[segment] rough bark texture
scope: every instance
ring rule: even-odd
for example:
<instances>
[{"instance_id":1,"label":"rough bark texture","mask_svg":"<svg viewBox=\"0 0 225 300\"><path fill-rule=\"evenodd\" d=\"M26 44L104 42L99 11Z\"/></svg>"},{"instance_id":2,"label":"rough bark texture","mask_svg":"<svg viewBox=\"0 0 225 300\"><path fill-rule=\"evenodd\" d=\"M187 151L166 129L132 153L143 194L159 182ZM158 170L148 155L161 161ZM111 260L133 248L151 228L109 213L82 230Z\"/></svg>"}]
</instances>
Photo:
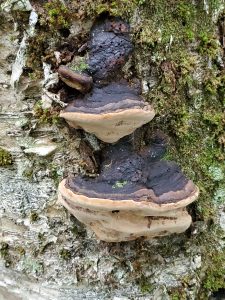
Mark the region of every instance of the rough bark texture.
<instances>
[{"instance_id":1,"label":"rough bark texture","mask_svg":"<svg viewBox=\"0 0 225 300\"><path fill-rule=\"evenodd\" d=\"M1 231L0 299L38 299L45 300L92 299L173 299L207 299L212 292L225 287L225 261L224 242L225 220L224 129L225 121L224 82L224 39L225 31L224 0L180 1L142 0L88 1L42 1L8 0L1 3L0 22L0 220ZM123 70L127 80L137 77L141 80L144 99L153 104L157 112L155 119L138 133L143 143L147 143L150 135L157 129L163 130L170 138L170 150L167 157L176 161L182 166L185 173L200 187L201 197L190 209L193 219L191 230L183 234L147 241L138 240L133 242L113 244L100 242L63 208L57 204L57 187L59 180L68 175L96 171L90 149L98 150L101 145L95 137L78 131L72 131L57 117L61 106L57 101L43 101L44 73L50 65L53 74L56 67L55 52L60 51L67 61L69 56L79 56L78 49L88 40L88 33L95 19L107 13L114 16L122 16L130 22L135 52ZM39 17L36 24L34 11L29 25L29 19L33 9Z\"/></svg>"}]
</instances>

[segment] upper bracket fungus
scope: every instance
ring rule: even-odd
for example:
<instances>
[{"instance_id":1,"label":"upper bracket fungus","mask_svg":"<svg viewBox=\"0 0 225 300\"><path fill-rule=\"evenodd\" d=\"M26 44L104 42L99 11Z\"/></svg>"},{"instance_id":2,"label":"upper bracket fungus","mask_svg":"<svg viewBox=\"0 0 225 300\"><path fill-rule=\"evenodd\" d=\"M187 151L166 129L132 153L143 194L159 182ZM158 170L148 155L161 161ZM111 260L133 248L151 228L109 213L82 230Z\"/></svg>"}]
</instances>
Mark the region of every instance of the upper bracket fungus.
<instances>
[{"instance_id":1,"label":"upper bracket fungus","mask_svg":"<svg viewBox=\"0 0 225 300\"><path fill-rule=\"evenodd\" d=\"M130 87L127 83L123 83L119 80L118 69L124 65L129 55L133 51L133 46L130 40L129 33L130 29L128 24L118 18L112 18L96 23L92 28L88 45L89 50L86 71L93 77L73 71L67 67L61 65L58 70L59 76L67 85L74 88L83 93L90 92L83 97L74 99L60 115L74 128L81 128L88 132L96 135L100 140L110 143L116 142L121 138L132 133L135 129L152 120L155 114L153 109L149 104L145 103L136 90ZM110 83L111 78L117 78L116 82ZM94 81L94 85L92 91L90 90Z\"/></svg>"},{"instance_id":2,"label":"upper bracket fungus","mask_svg":"<svg viewBox=\"0 0 225 300\"><path fill-rule=\"evenodd\" d=\"M66 178L59 184L59 200L72 214L94 231L99 239L110 242L115 242L132 240L140 237L149 238L166 235L173 233L179 233L184 231L191 225L191 217L187 212L185 207L197 198L199 191L192 181L186 178L178 166L173 162L169 162L164 160L160 160L165 148L165 144L159 139L155 139L150 147L144 149L138 153L133 151L128 142L121 142L116 145L107 147L103 152L102 159L102 163L99 176L95 178L91 178L79 176Z\"/></svg>"},{"instance_id":3,"label":"upper bracket fungus","mask_svg":"<svg viewBox=\"0 0 225 300\"><path fill-rule=\"evenodd\" d=\"M75 100L68 105L65 110L60 113L60 116L64 118L72 128L81 128L88 132L96 135L100 139L105 142L111 143L116 142L121 138L132 133L135 129L152 120L155 114L154 110L151 105L145 103L135 90L131 88L126 84L117 83L113 83L103 87L94 87L91 93L88 94L83 98Z\"/></svg>"}]
</instances>

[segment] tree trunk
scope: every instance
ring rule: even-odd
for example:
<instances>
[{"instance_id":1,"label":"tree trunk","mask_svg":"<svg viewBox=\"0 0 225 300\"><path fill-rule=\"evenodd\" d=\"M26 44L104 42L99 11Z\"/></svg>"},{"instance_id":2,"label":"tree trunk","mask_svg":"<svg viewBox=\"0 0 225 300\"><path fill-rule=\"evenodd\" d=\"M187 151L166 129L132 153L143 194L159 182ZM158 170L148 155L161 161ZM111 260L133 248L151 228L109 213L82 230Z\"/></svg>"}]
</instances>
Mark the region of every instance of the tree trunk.
<instances>
[{"instance_id":1,"label":"tree trunk","mask_svg":"<svg viewBox=\"0 0 225 300\"><path fill-rule=\"evenodd\" d=\"M225 88L224 55L225 27L224 0L183 1L177 0L137 0L93 1L89 0L77 1L8 0L1 1L0 38L0 207L1 223L0 299L44 300L95 299L112 299L116 300L135 299L208 299L212 293L221 292L225 289L225 255L224 248L225 226L225 155L224 151L225 143ZM96 171L90 156L90 151L98 150L101 144L93 135L70 129L58 116L63 104L58 98L51 99L59 90L56 73L58 54L65 62L84 55L77 50L88 40L88 34L94 21L106 15L123 17L130 23L135 50L123 69L124 75L128 80L135 77L140 80L144 99L153 105L157 113L153 121L139 131L144 143L157 128L166 133L171 141L166 159L174 159L200 188L200 198L188 209L194 222L186 233L145 241L141 240L119 243L109 243L98 241L92 232L88 231L57 202L57 187L60 180L68 175Z\"/></svg>"}]
</instances>

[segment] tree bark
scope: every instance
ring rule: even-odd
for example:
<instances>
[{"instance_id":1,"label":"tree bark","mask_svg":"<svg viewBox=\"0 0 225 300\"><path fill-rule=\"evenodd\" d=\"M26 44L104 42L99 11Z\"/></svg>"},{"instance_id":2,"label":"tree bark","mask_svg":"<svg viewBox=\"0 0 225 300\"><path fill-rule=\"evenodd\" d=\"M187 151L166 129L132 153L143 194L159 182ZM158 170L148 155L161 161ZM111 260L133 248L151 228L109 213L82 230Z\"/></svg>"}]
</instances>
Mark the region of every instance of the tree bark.
<instances>
[{"instance_id":1,"label":"tree bark","mask_svg":"<svg viewBox=\"0 0 225 300\"><path fill-rule=\"evenodd\" d=\"M50 7L42 1L9 0L2 3L0 26L0 214L1 243L0 278L0 299L37 300L102 299L126 300L131 299L206 299L214 292L225 287L225 264L224 239L225 223L224 202L225 198L224 113L224 1L150 1L146 0L120 1L49 1ZM171 139L168 157L177 161L192 180L200 187L201 195L197 203L189 207L193 220L192 228L183 234L146 241L140 240L115 244L97 241L92 232L88 231L57 202L57 187L60 180L70 174L84 173L93 168L88 152L81 153L81 142L91 146L93 151L100 148L100 142L93 136L76 130L72 131L57 117L62 104L59 100L46 99L45 89L47 82L56 68L54 52L60 51L69 56L64 44L68 43L76 48L75 55L79 56L77 49L87 41L88 33L95 19L103 13L122 16L130 21L135 52L124 68L124 74L128 79L138 77L141 82L144 99L154 105L157 115L152 123L145 128L144 140L156 129L162 129Z\"/></svg>"}]
</instances>

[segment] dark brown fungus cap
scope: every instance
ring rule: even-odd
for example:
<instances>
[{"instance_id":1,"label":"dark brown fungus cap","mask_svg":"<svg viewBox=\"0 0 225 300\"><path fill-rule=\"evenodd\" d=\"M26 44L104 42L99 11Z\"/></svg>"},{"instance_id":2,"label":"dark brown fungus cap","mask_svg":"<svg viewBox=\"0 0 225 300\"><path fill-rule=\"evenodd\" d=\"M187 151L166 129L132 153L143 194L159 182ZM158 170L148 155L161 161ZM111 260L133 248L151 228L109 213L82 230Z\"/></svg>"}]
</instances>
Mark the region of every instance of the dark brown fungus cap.
<instances>
[{"instance_id":1,"label":"dark brown fungus cap","mask_svg":"<svg viewBox=\"0 0 225 300\"><path fill-rule=\"evenodd\" d=\"M100 80L114 77L116 73L115 72L122 67L125 63L129 55L133 51L133 46L130 40L129 33L129 25L125 22L118 18L107 19L102 22L98 22L92 29L91 34L91 38L88 44L89 52L88 64L89 66L88 70L95 80Z\"/></svg>"},{"instance_id":2,"label":"dark brown fungus cap","mask_svg":"<svg viewBox=\"0 0 225 300\"><path fill-rule=\"evenodd\" d=\"M144 151L145 155L133 152L126 143L113 146L109 147L103 155L103 159L101 171L97 178L90 178L78 176L65 179L60 183L59 190L59 199L64 206L80 220L86 224L94 230L100 239L112 241L117 241L133 239L142 236L150 237L154 236L165 235L174 232L181 232L185 230L190 226L191 218L184 208L198 197L199 190L191 180L187 179L178 166L173 162L161 160L162 150L158 148L161 154L156 154L153 159L151 154L155 153L156 149L150 150L156 146L153 144L148 151ZM135 233L132 237L132 232Z\"/></svg>"},{"instance_id":3,"label":"dark brown fungus cap","mask_svg":"<svg viewBox=\"0 0 225 300\"><path fill-rule=\"evenodd\" d=\"M131 134L135 129L152 120L155 114L154 110L150 105L145 103L135 90L131 89L127 84L113 83L101 88L95 86L92 91L81 99L75 100L67 106L65 110L60 113L60 116L64 118L68 123L71 126L75 128L81 128L88 132L96 135L100 139L105 142L112 143L117 141L122 137Z\"/></svg>"},{"instance_id":4,"label":"dark brown fungus cap","mask_svg":"<svg viewBox=\"0 0 225 300\"><path fill-rule=\"evenodd\" d=\"M198 193L198 190L191 180L187 179L179 167L175 162L160 160L161 154L158 156L156 151L161 152L162 149L156 149L154 145L150 146L143 157L142 154L133 152L126 143L123 144L119 143L119 145L109 146L102 158L102 165L99 176L93 179L82 177L68 178L66 182L66 187L76 193L85 195L92 198L110 199L116 201L127 200L131 200L135 202L142 202L143 200L149 203L149 206L158 207L159 211L165 207L182 207L193 201Z\"/></svg>"},{"instance_id":5,"label":"dark brown fungus cap","mask_svg":"<svg viewBox=\"0 0 225 300\"><path fill-rule=\"evenodd\" d=\"M83 93L84 93L88 92L91 88L93 83L92 77L82 74L73 71L67 67L63 65L61 65L58 69L58 73L61 80L67 84L69 86Z\"/></svg>"}]
</instances>

